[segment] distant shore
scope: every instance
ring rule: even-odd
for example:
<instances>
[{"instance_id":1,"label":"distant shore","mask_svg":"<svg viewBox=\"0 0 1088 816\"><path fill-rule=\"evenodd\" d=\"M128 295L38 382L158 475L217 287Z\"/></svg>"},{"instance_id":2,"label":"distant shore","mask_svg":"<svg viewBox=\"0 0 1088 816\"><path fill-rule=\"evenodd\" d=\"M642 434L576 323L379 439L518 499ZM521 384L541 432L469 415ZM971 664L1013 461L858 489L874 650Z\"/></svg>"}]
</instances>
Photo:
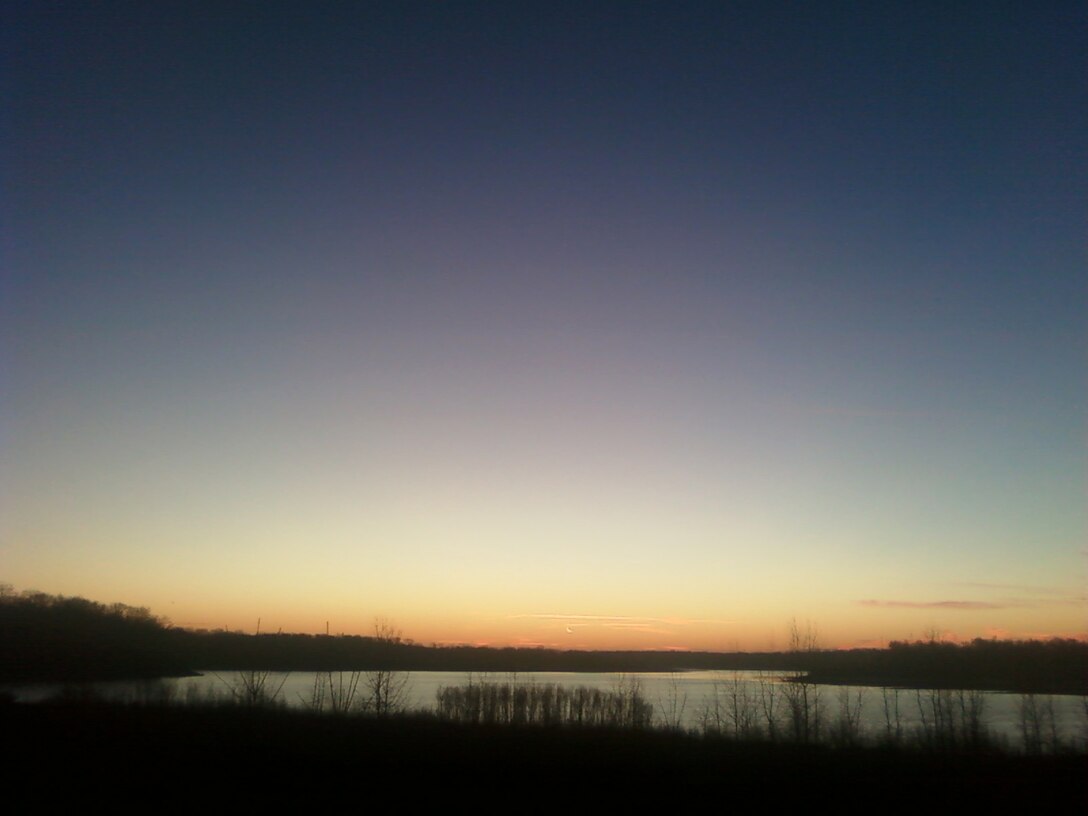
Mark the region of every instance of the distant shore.
<instances>
[{"instance_id":1,"label":"distant shore","mask_svg":"<svg viewBox=\"0 0 1088 816\"><path fill-rule=\"evenodd\" d=\"M885 649L825 650L813 649L759 653L655 651L561 651L552 649L426 646L394 637L335 636L279 633L252 635L228 632L197 632L171 627L142 609L39 594L3 598L0 604L0 683L75 682L183 676L197 668L216 670L330 671L374 670L518 673L551 672L670 672L697 670L762 671L783 675L805 673L813 683L918 688L946 688L1045 694L1088 694L1088 643L1073 640L1007 641L977 639L963 646L933 641L891 644Z\"/></svg>"}]
</instances>

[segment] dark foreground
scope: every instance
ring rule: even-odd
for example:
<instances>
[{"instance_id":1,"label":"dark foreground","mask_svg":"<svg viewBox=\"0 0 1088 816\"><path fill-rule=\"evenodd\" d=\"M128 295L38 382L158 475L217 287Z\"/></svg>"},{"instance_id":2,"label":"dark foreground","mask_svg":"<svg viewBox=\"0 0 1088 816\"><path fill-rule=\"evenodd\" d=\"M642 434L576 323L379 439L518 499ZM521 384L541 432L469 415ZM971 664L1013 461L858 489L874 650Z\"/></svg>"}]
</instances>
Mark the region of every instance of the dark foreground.
<instances>
[{"instance_id":1,"label":"dark foreground","mask_svg":"<svg viewBox=\"0 0 1088 816\"><path fill-rule=\"evenodd\" d=\"M40 806L77 796L80 803L129 801L151 809L178 802L205 806L334 806L400 808L426 803L533 812L624 804L681 807L709 804L723 808L829 804L837 812L901 812L927 808L947 812L953 807L1030 806L1034 812L1079 812L1087 801L1084 756L937 755L908 750L807 748L802 746L733 743L664 732L461 726L422 716L380 719L340 718L295 711L228 708L125 706L94 703L0 706L0 732L15 750L5 767L7 795Z\"/></svg>"}]
</instances>

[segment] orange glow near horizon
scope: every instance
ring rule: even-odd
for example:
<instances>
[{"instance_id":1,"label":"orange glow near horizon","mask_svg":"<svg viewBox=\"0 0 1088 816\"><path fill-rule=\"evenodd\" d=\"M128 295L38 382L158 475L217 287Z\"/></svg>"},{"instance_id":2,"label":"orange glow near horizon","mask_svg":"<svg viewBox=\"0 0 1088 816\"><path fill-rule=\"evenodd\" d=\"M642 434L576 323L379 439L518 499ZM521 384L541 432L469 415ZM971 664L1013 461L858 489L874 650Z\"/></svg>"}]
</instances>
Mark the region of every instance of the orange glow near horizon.
<instances>
[{"instance_id":1,"label":"orange glow near horizon","mask_svg":"<svg viewBox=\"0 0 1088 816\"><path fill-rule=\"evenodd\" d=\"M181 628L230 631L276 633L324 634L341 635L372 635L376 617L386 618L409 640L423 645L537 648L583 651L677 651L746 652L780 651L788 648L791 621L775 619L773 614L740 620L549 613L440 615L414 612L406 606L389 616L379 612L354 612L342 607L327 606L328 618L288 609L261 613L257 604L250 610L238 605L214 601L199 607L157 603L145 597L140 603L120 602L147 607L156 615ZM891 641L924 640L935 631L947 642L968 642L976 637L1004 639L1047 639L1055 637L1088 640L1088 633L1081 629L1046 626L1048 615L1036 615L1027 629L997 629L975 621L959 620L956 626L941 627L929 610L912 609L909 614L883 615L879 636L872 636L873 624L862 617L829 614L825 622L807 619L813 626L819 646L826 649L883 648ZM117 598L102 595L88 598L101 603L117 603ZM1061 625L1060 616L1048 622Z\"/></svg>"}]
</instances>

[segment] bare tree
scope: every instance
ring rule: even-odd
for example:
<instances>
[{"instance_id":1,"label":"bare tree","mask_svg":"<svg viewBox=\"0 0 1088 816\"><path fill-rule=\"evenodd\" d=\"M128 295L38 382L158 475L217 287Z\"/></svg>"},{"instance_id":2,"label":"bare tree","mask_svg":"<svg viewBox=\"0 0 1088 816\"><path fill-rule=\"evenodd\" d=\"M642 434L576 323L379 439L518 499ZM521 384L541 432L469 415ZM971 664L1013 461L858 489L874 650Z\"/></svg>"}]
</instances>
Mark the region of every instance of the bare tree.
<instances>
[{"instance_id":1,"label":"bare tree","mask_svg":"<svg viewBox=\"0 0 1088 816\"><path fill-rule=\"evenodd\" d=\"M755 698L751 693L749 681L742 679L738 671L733 671L728 696L728 716L733 728L734 737L738 739L746 739L758 738L759 734L758 718Z\"/></svg>"},{"instance_id":2,"label":"bare tree","mask_svg":"<svg viewBox=\"0 0 1088 816\"><path fill-rule=\"evenodd\" d=\"M1019 726L1024 752L1030 754L1041 754L1047 752L1058 754L1061 744L1055 713L1053 695L1047 695L1040 699L1035 693L1021 694L1018 708Z\"/></svg>"},{"instance_id":3,"label":"bare tree","mask_svg":"<svg viewBox=\"0 0 1088 816\"><path fill-rule=\"evenodd\" d=\"M885 727L885 740L888 744L897 745L902 741L903 732L899 698L900 692L898 688L889 689L888 687L882 687L882 696Z\"/></svg>"},{"instance_id":4,"label":"bare tree","mask_svg":"<svg viewBox=\"0 0 1088 816\"><path fill-rule=\"evenodd\" d=\"M838 718L834 725L832 736L833 741L842 748L857 745L861 740L861 725L864 700L864 689L860 687L853 689L843 686L838 689Z\"/></svg>"},{"instance_id":5,"label":"bare tree","mask_svg":"<svg viewBox=\"0 0 1088 816\"><path fill-rule=\"evenodd\" d=\"M319 713L327 711L334 715L345 715L358 710L361 702L358 691L362 676L362 671L329 671L315 673L313 685L309 697L299 695L301 702L312 711Z\"/></svg>"},{"instance_id":6,"label":"bare tree","mask_svg":"<svg viewBox=\"0 0 1088 816\"><path fill-rule=\"evenodd\" d=\"M981 690L967 690L959 689L956 694L959 717L959 736L962 743L975 749L981 749L989 739L983 720L986 696Z\"/></svg>"},{"instance_id":7,"label":"bare tree","mask_svg":"<svg viewBox=\"0 0 1088 816\"><path fill-rule=\"evenodd\" d=\"M213 672L214 676L226 687L232 698L237 704L248 707L258 707L279 705L278 697L286 682L288 675L284 674L277 683L272 677L272 672L267 670L239 670L232 679L226 679Z\"/></svg>"},{"instance_id":8,"label":"bare tree","mask_svg":"<svg viewBox=\"0 0 1088 816\"><path fill-rule=\"evenodd\" d=\"M324 712L326 691L325 674L319 672L315 672L313 684L309 697L299 694L300 703L315 713L320 713Z\"/></svg>"},{"instance_id":9,"label":"bare tree","mask_svg":"<svg viewBox=\"0 0 1088 816\"><path fill-rule=\"evenodd\" d=\"M681 683L677 673L671 672L670 676L667 696L663 699L659 697L658 703L664 727L669 730L680 730L683 726L683 718L687 703L687 691L681 691Z\"/></svg>"},{"instance_id":10,"label":"bare tree","mask_svg":"<svg viewBox=\"0 0 1088 816\"><path fill-rule=\"evenodd\" d=\"M226 680L215 673L215 675L228 689L235 702L246 707L257 707L278 705L282 702L277 699L286 682L288 674L284 674L277 684L273 679L269 670L250 669L238 671L232 680ZM254 637L260 638L261 618L258 619ZM147 610L139 610L149 615Z\"/></svg>"},{"instance_id":11,"label":"bare tree","mask_svg":"<svg viewBox=\"0 0 1088 816\"><path fill-rule=\"evenodd\" d=\"M720 679L714 679L710 694L705 696L699 714L699 721L702 732L705 736L719 736L724 733L726 718L726 708L723 702L723 694L721 688L721 683Z\"/></svg>"},{"instance_id":12,"label":"bare tree","mask_svg":"<svg viewBox=\"0 0 1088 816\"><path fill-rule=\"evenodd\" d=\"M714 680L711 693L705 698L699 716L699 721L704 734L709 735L729 736L738 740L750 740L759 736L758 711L759 699L749 690L750 683L734 670L728 680L719 677Z\"/></svg>"},{"instance_id":13,"label":"bare tree","mask_svg":"<svg viewBox=\"0 0 1088 816\"><path fill-rule=\"evenodd\" d=\"M807 667L796 669L794 674L787 679L784 689L790 714L793 740L803 743L813 742L819 740L821 725L821 697L819 687L809 679ZM802 631L795 618L791 623L789 652L799 656L818 652L818 639L815 627L809 622Z\"/></svg>"},{"instance_id":14,"label":"bare tree","mask_svg":"<svg viewBox=\"0 0 1088 816\"><path fill-rule=\"evenodd\" d=\"M613 685L613 691L594 695L591 704L593 711L591 718L600 724L616 725L638 729L649 728L653 723L654 705L643 696L641 680L636 676L620 674Z\"/></svg>"},{"instance_id":15,"label":"bare tree","mask_svg":"<svg viewBox=\"0 0 1088 816\"><path fill-rule=\"evenodd\" d=\"M757 678L760 709L765 723L767 740L776 741L779 737L780 727L779 723L780 717L781 702L777 678L760 671Z\"/></svg>"},{"instance_id":16,"label":"bare tree","mask_svg":"<svg viewBox=\"0 0 1088 816\"><path fill-rule=\"evenodd\" d=\"M924 690L918 688L915 692L920 722L920 734L923 744L928 748L936 750L949 750L955 748L960 739L955 715L953 690L936 688Z\"/></svg>"},{"instance_id":17,"label":"bare tree","mask_svg":"<svg viewBox=\"0 0 1088 816\"><path fill-rule=\"evenodd\" d=\"M1081 698L1081 709L1083 713L1083 718L1081 722L1084 745L1084 750L1088 752L1088 695L1083 695Z\"/></svg>"},{"instance_id":18,"label":"bare tree","mask_svg":"<svg viewBox=\"0 0 1088 816\"><path fill-rule=\"evenodd\" d=\"M385 716L403 711L408 701L410 676L408 672L395 669L396 659L394 647L403 642L402 632L386 619L379 616L374 623L375 639L380 646L379 660L384 666L365 672L365 686L369 694L365 709L379 716Z\"/></svg>"}]
</instances>

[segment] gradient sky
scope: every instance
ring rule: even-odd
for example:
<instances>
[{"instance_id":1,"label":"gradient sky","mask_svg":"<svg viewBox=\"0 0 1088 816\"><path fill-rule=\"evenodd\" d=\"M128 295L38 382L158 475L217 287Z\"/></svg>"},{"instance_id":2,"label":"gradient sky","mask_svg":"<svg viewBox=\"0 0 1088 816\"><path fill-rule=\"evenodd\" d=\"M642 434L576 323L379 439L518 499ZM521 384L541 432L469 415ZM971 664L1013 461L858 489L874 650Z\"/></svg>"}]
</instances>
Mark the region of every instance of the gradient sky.
<instances>
[{"instance_id":1,"label":"gradient sky","mask_svg":"<svg viewBox=\"0 0 1088 816\"><path fill-rule=\"evenodd\" d=\"M1082 3L106 3L5 3L2 24L2 281L0 315L0 579L17 587L145 606L181 626L366 633L381 614L418 641L632 648L783 648L790 619L813 622L825 646L881 644L938 630L957 637L1084 635L1086 625L1086 199L1088 195L1088 8Z\"/></svg>"}]
</instances>

